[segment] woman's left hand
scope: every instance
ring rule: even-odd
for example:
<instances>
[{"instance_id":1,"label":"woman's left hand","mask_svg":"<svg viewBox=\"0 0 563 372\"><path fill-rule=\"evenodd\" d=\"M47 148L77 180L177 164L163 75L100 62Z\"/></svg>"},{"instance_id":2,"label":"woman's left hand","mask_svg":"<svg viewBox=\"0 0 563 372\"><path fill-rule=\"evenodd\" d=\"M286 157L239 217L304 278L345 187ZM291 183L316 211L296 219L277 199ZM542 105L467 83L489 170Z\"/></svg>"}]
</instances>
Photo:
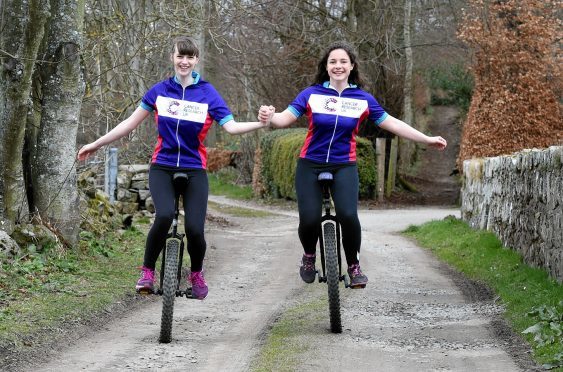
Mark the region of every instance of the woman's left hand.
<instances>
[{"instance_id":1,"label":"woman's left hand","mask_svg":"<svg viewBox=\"0 0 563 372\"><path fill-rule=\"evenodd\" d=\"M439 136L434 136L436 137L429 137L429 139L428 146L433 147L441 151L445 149L447 146L447 142L443 137Z\"/></svg>"},{"instance_id":2,"label":"woman's left hand","mask_svg":"<svg viewBox=\"0 0 563 372\"><path fill-rule=\"evenodd\" d=\"M258 119L264 126L268 126L275 112L275 108L272 106L261 106L259 110L258 117Z\"/></svg>"}]
</instances>

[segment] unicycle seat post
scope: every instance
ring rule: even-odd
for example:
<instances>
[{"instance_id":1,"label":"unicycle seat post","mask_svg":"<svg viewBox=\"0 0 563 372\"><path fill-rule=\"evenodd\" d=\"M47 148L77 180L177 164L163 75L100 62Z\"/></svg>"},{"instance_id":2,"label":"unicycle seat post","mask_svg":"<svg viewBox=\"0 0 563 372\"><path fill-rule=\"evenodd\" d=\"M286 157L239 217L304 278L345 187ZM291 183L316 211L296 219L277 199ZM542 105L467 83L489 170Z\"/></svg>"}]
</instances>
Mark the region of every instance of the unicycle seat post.
<instances>
[{"instance_id":1,"label":"unicycle seat post","mask_svg":"<svg viewBox=\"0 0 563 372\"><path fill-rule=\"evenodd\" d=\"M318 180L321 186L323 197L323 207L326 215L330 215L330 187L333 181L333 174L329 172L321 172L318 176Z\"/></svg>"},{"instance_id":2,"label":"unicycle seat post","mask_svg":"<svg viewBox=\"0 0 563 372\"><path fill-rule=\"evenodd\" d=\"M179 201L180 197L183 193L187 185L188 181L188 177L187 173L182 172L178 172L173 174L173 184L175 192L175 198L174 207L175 209L174 214L174 218L172 224L172 235L175 236L177 232L177 228L179 213Z\"/></svg>"}]
</instances>

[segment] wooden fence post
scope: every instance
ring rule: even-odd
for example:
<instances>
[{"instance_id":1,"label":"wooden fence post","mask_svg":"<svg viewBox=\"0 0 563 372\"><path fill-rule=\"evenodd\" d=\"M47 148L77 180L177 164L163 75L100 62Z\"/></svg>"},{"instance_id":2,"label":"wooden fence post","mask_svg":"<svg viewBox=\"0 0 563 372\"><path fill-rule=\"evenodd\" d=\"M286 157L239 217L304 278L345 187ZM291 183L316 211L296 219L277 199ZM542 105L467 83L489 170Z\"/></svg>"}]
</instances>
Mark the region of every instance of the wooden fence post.
<instances>
[{"instance_id":1,"label":"wooden fence post","mask_svg":"<svg viewBox=\"0 0 563 372\"><path fill-rule=\"evenodd\" d=\"M395 185L396 172L397 164L398 140L396 135L391 142L391 146L389 158L388 175L386 185L386 189L385 193L386 197L390 197Z\"/></svg>"}]
</instances>

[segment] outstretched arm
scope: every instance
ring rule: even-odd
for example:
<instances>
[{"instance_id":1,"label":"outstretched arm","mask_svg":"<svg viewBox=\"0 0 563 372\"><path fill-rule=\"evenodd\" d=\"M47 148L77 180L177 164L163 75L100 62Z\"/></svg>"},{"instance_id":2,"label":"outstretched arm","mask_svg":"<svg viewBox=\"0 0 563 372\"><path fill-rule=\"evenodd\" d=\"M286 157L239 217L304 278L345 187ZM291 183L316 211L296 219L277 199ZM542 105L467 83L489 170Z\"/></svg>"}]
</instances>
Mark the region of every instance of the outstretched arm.
<instances>
[{"instance_id":1,"label":"outstretched arm","mask_svg":"<svg viewBox=\"0 0 563 372\"><path fill-rule=\"evenodd\" d=\"M78 160L84 160L94 153L100 148L117 140L125 136L131 132L149 115L149 111L142 108L138 107L130 116L119 124L109 132L90 144L85 145L78 151Z\"/></svg>"},{"instance_id":2,"label":"outstretched arm","mask_svg":"<svg viewBox=\"0 0 563 372\"><path fill-rule=\"evenodd\" d=\"M231 120L224 124L223 127L230 134L241 134L249 132L256 129L267 127L270 123L275 110L272 106L261 106L258 113L258 122L238 122Z\"/></svg>"},{"instance_id":3,"label":"outstretched arm","mask_svg":"<svg viewBox=\"0 0 563 372\"><path fill-rule=\"evenodd\" d=\"M273 114L273 116L271 120L271 124L275 127L278 128L284 128L289 126L295 122L297 121L297 117L289 110L287 109L282 112ZM273 113L276 109L271 106L270 107Z\"/></svg>"},{"instance_id":4,"label":"outstretched arm","mask_svg":"<svg viewBox=\"0 0 563 372\"><path fill-rule=\"evenodd\" d=\"M268 126L268 122L264 123L260 122L237 122L234 120L230 120L221 126L230 134L235 135L247 133L257 129L264 128Z\"/></svg>"},{"instance_id":5,"label":"outstretched arm","mask_svg":"<svg viewBox=\"0 0 563 372\"><path fill-rule=\"evenodd\" d=\"M447 145L447 141L443 138L439 136L432 137L428 136L414 128L402 121L389 115L384 121L380 123L380 127L401 137L417 142L422 143L435 148L439 150L444 150Z\"/></svg>"}]
</instances>

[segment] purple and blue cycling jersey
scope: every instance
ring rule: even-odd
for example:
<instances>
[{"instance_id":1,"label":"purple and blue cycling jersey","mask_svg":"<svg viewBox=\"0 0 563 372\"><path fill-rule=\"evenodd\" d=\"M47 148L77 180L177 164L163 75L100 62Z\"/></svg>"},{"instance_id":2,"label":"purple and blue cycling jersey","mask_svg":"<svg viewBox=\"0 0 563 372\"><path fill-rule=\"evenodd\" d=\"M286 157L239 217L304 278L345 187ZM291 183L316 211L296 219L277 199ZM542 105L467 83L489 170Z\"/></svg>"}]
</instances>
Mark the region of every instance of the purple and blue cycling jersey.
<instances>
[{"instance_id":1,"label":"purple and blue cycling jersey","mask_svg":"<svg viewBox=\"0 0 563 372\"><path fill-rule=\"evenodd\" d=\"M347 163L356 161L356 136L361 122L366 118L378 125L386 119L388 115L373 96L354 85L350 85L340 93L327 83L314 85L300 92L293 102L289 105L288 110L298 117L306 115L308 122L308 132L303 146L299 157L322 163Z\"/></svg>"},{"instance_id":2,"label":"purple and blue cycling jersey","mask_svg":"<svg viewBox=\"0 0 563 372\"><path fill-rule=\"evenodd\" d=\"M203 142L214 119L221 125L233 119L233 115L223 99L211 84L201 79L199 73L193 72L193 84L183 88L175 76L160 82L149 89L142 99L140 106L144 109L155 114L155 120L158 131L158 138L152 158L152 163L171 167L203 169L207 169L207 152Z\"/></svg>"}]
</instances>

